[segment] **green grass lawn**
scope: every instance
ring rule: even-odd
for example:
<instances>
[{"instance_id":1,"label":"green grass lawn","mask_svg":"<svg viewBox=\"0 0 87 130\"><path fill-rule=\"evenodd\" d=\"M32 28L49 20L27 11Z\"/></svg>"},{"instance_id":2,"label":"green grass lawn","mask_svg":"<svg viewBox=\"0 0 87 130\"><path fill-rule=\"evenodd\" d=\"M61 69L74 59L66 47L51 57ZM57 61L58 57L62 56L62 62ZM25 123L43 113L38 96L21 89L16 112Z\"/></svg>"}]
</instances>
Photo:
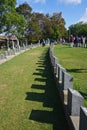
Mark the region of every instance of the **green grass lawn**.
<instances>
[{"instance_id":1,"label":"green grass lawn","mask_svg":"<svg viewBox=\"0 0 87 130\"><path fill-rule=\"evenodd\" d=\"M15 57L9 61L5 62L4 64L0 65L0 130L68 130L67 127L66 120L65 120L63 111L61 105L60 99L58 95L58 93L53 77L49 60L48 51L49 47L37 47L39 48L32 49Z\"/></svg>"},{"instance_id":2,"label":"green grass lawn","mask_svg":"<svg viewBox=\"0 0 87 130\"><path fill-rule=\"evenodd\" d=\"M0 54L4 53L4 51L2 50L0 50Z\"/></svg>"},{"instance_id":3,"label":"green grass lawn","mask_svg":"<svg viewBox=\"0 0 87 130\"><path fill-rule=\"evenodd\" d=\"M68 46L60 45L56 45L54 48L54 55L59 58L60 64L65 68L66 68L67 71L72 75L74 79L73 88L79 91L83 96L85 100L84 99L84 104L87 108L87 48L79 48L73 47L75 48L71 48Z\"/></svg>"}]
</instances>

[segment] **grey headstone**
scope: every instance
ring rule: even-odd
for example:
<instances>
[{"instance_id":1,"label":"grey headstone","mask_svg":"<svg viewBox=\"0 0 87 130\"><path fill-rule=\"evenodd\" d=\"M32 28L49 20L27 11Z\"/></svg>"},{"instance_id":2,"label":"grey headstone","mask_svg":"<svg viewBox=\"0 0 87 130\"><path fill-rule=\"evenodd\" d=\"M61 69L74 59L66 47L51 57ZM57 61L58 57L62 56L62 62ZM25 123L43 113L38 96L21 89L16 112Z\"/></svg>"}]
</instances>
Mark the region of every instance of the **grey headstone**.
<instances>
[{"instance_id":1,"label":"grey headstone","mask_svg":"<svg viewBox=\"0 0 87 130\"><path fill-rule=\"evenodd\" d=\"M62 82L62 72L65 72L66 71L65 68L61 67L63 66L58 66L58 79L61 84Z\"/></svg>"},{"instance_id":2,"label":"grey headstone","mask_svg":"<svg viewBox=\"0 0 87 130\"><path fill-rule=\"evenodd\" d=\"M16 52L16 51L14 48L13 53L14 56Z\"/></svg>"},{"instance_id":3,"label":"grey headstone","mask_svg":"<svg viewBox=\"0 0 87 130\"><path fill-rule=\"evenodd\" d=\"M52 63L53 54L51 50L50 52L50 56L51 62Z\"/></svg>"},{"instance_id":4,"label":"grey headstone","mask_svg":"<svg viewBox=\"0 0 87 130\"><path fill-rule=\"evenodd\" d=\"M52 56L52 50L50 48L49 53L51 59Z\"/></svg>"},{"instance_id":5,"label":"grey headstone","mask_svg":"<svg viewBox=\"0 0 87 130\"><path fill-rule=\"evenodd\" d=\"M8 51L8 56L12 55L11 54L11 51Z\"/></svg>"},{"instance_id":6,"label":"grey headstone","mask_svg":"<svg viewBox=\"0 0 87 130\"><path fill-rule=\"evenodd\" d=\"M54 57L54 73L56 74L57 73L57 69L56 66L59 62L58 58Z\"/></svg>"},{"instance_id":7,"label":"grey headstone","mask_svg":"<svg viewBox=\"0 0 87 130\"><path fill-rule=\"evenodd\" d=\"M11 51L11 55L13 55L13 51L11 49L10 53Z\"/></svg>"},{"instance_id":8,"label":"grey headstone","mask_svg":"<svg viewBox=\"0 0 87 130\"><path fill-rule=\"evenodd\" d=\"M58 64L59 64L59 60L56 56L55 59L55 68L57 63Z\"/></svg>"},{"instance_id":9,"label":"grey headstone","mask_svg":"<svg viewBox=\"0 0 87 130\"><path fill-rule=\"evenodd\" d=\"M58 78L59 74L59 69L58 69L61 65L60 64L56 64L56 78Z\"/></svg>"},{"instance_id":10,"label":"grey headstone","mask_svg":"<svg viewBox=\"0 0 87 130\"><path fill-rule=\"evenodd\" d=\"M52 65L54 68L55 64L55 57L53 55L52 60Z\"/></svg>"},{"instance_id":11,"label":"grey headstone","mask_svg":"<svg viewBox=\"0 0 87 130\"><path fill-rule=\"evenodd\" d=\"M4 54L6 56L8 56L8 51L5 51Z\"/></svg>"},{"instance_id":12,"label":"grey headstone","mask_svg":"<svg viewBox=\"0 0 87 130\"><path fill-rule=\"evenodd\" d=\"M80 110L80 121L79 130L87 130L87 108L83 107L81 107Z\"/></svg>"},{"instance_id":13,"label":"grey headstone","mask_svg":"<svg viewBox=\"0 0 87 130\"><path fill-rule=\"evenodd\" d=\"M5 55L4 54L0 54L0 59L4 59L5 57Z\"/></svg>"},{"instance_id":14,"label":"grey headstone","mask_svg":"<svg viewBox=\"0 0 87 130\"><path fill-rule=\"evenodd\" d=\"M50 57L51 61L51 65L52 63L53 53L52 55L52 52Z\"/></svg>"},{"instance_id":15,"label":"grey headstone","mask_svg":"<svg viewBox=\"0 0 87 130\"><path fill-rule=\"evenodd\" d=\"M73 77L68 73L64 71L62 73L62 86L63 90L67 90L69 88L73 88Z\"/></svg>"},{"instance_id":16,"label":"grey headstone","mask_svg":"<svg viewBox=\"0 0 87 130\"><path fill-rule=\"evenodd\" d=\"M67 107L68 109L69 115L78 116L80 115L80 107L84 105L83 104L84 99L81 94L77 91L69 88L68 91L68 103Z\"/></svg>"},{"instance_id":17,"label":"grey headstone","mask_svg":"<svg viewBox=\"0 0 87 130\"><path fill-rule=\"evenodd\" d=\"M0 55L0 61L1 59L1 53Z\"/></svg>"}]
</instances>

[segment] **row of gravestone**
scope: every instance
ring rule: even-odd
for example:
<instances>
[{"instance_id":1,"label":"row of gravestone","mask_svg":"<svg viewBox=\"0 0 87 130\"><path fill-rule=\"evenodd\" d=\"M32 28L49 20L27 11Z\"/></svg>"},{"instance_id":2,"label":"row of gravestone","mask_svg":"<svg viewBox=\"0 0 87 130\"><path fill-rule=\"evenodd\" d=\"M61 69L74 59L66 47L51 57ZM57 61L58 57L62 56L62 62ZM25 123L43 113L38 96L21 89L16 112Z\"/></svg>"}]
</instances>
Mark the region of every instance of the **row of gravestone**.
<instances>
[{"instance_id":1,"label":"row of gravestone","mask_svg":"<svg viewBox=\"0 0 87 130\"><path fill-rule=\"evenodd\" d=\"M13 49L9 50L3 52L5 53L1 53L0 56L0 60L6 59L8 56L14 55L23 51L27 50L28 49L32 49L30 48L38 46L38 44L33 44L35 45L32 44L30 45L24 46L17 48L16 48L12 50Z\"/></svg>"},{"instance_id":2,"label":"row of gravestone","mask_svg":"<svg viewBox=\"0 0 87 130\"><path fill-rule=\"evenodd\" d=\"M59 90L60 96L62 100L63 105L66 117L69 124L70 130L87 130L87 108L83 107L84 99L81 94L77 91L73 89L73 78L66 70L66 69L61 66L59 62L59 59L54 56L53 51L53 45L51 45L50 48L49 54L51 62L53 72L57 86L58 90Z\"/></svg>"}]
</instances>

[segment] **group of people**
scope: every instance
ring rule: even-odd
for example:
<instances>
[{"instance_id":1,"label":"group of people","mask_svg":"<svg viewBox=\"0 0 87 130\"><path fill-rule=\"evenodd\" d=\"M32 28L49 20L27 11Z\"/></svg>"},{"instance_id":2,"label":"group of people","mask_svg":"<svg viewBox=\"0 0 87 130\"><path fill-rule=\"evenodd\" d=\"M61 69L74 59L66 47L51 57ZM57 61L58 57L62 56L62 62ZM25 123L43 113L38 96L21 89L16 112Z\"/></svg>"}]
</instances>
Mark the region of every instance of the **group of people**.
<instances>
[{"instance_id":1,"label":"group of people","mask_svg":"<svg viewBox=\"0 0 87 130\"><path fill-rule=\"evenodd\" d=\"M79 46L84 47L85 47L86 38L82 36L80 37L79 38L76 34L76 36L70 35L70 37L69 42L71 47L75 46L76 47L81 47Z\"/></svg>"},{"instance_id":2,"label":"group of people","mask_svg":"<svg viewBox=\"0 0 87 130\"><path fill-rule=\"evenodd\" d=\"M45 39L39 40L39 43L42 44L43 48L46 44L50 44L49 45L55 41L52 39L46 38L48 39Z\"/></svg>"}]
</instances>

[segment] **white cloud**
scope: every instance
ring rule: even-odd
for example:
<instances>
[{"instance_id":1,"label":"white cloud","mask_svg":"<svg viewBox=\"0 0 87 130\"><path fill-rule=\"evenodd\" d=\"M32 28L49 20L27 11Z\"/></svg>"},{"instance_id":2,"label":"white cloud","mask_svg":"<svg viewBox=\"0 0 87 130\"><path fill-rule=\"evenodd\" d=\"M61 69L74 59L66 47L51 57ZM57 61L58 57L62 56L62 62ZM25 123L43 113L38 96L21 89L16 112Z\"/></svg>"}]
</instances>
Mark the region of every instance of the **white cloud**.
<instances>
[{"instance_id":1,"label":"white cloud","mask_svg":"<svg viewBox=\"0 0 87 130\"><path fill-rule=\"evenodd\" d=\"M25 2L30 3L28 2L38 3L42 3L42 4L46 3L46 0L16 0L18 1L16 2L21 4Z\"/></svg>"},{"instance_id":2,"label":"white cloud","mask_svg":"<svg viewBox=\"0 0 87 130\"><path fill-rule=\"evenodd\" d=\"M45 3L47 1L45 0L34 0L35 3Z\"/></svg>"},{"instance_id":3,"label":"white cloud","mask_svg":"<svg viewBox=\"0 0 87 130\"><path fill-rule=\"evenodd\" d=\"M83 15L78 21L79 22L87 23L87 9L86 7L85 13Z\"/></svg>"},{"instance_id":4,"label":"white cloud","mask_svg":"<svg viewBox=\"0 0 87 130\"><path fill-rule=\"evenodd\" d=\"M72 4L72 3L75 4L79 4L83 1L81 0L57 0L63 3Z\"/></svg>"}]
</instances>

